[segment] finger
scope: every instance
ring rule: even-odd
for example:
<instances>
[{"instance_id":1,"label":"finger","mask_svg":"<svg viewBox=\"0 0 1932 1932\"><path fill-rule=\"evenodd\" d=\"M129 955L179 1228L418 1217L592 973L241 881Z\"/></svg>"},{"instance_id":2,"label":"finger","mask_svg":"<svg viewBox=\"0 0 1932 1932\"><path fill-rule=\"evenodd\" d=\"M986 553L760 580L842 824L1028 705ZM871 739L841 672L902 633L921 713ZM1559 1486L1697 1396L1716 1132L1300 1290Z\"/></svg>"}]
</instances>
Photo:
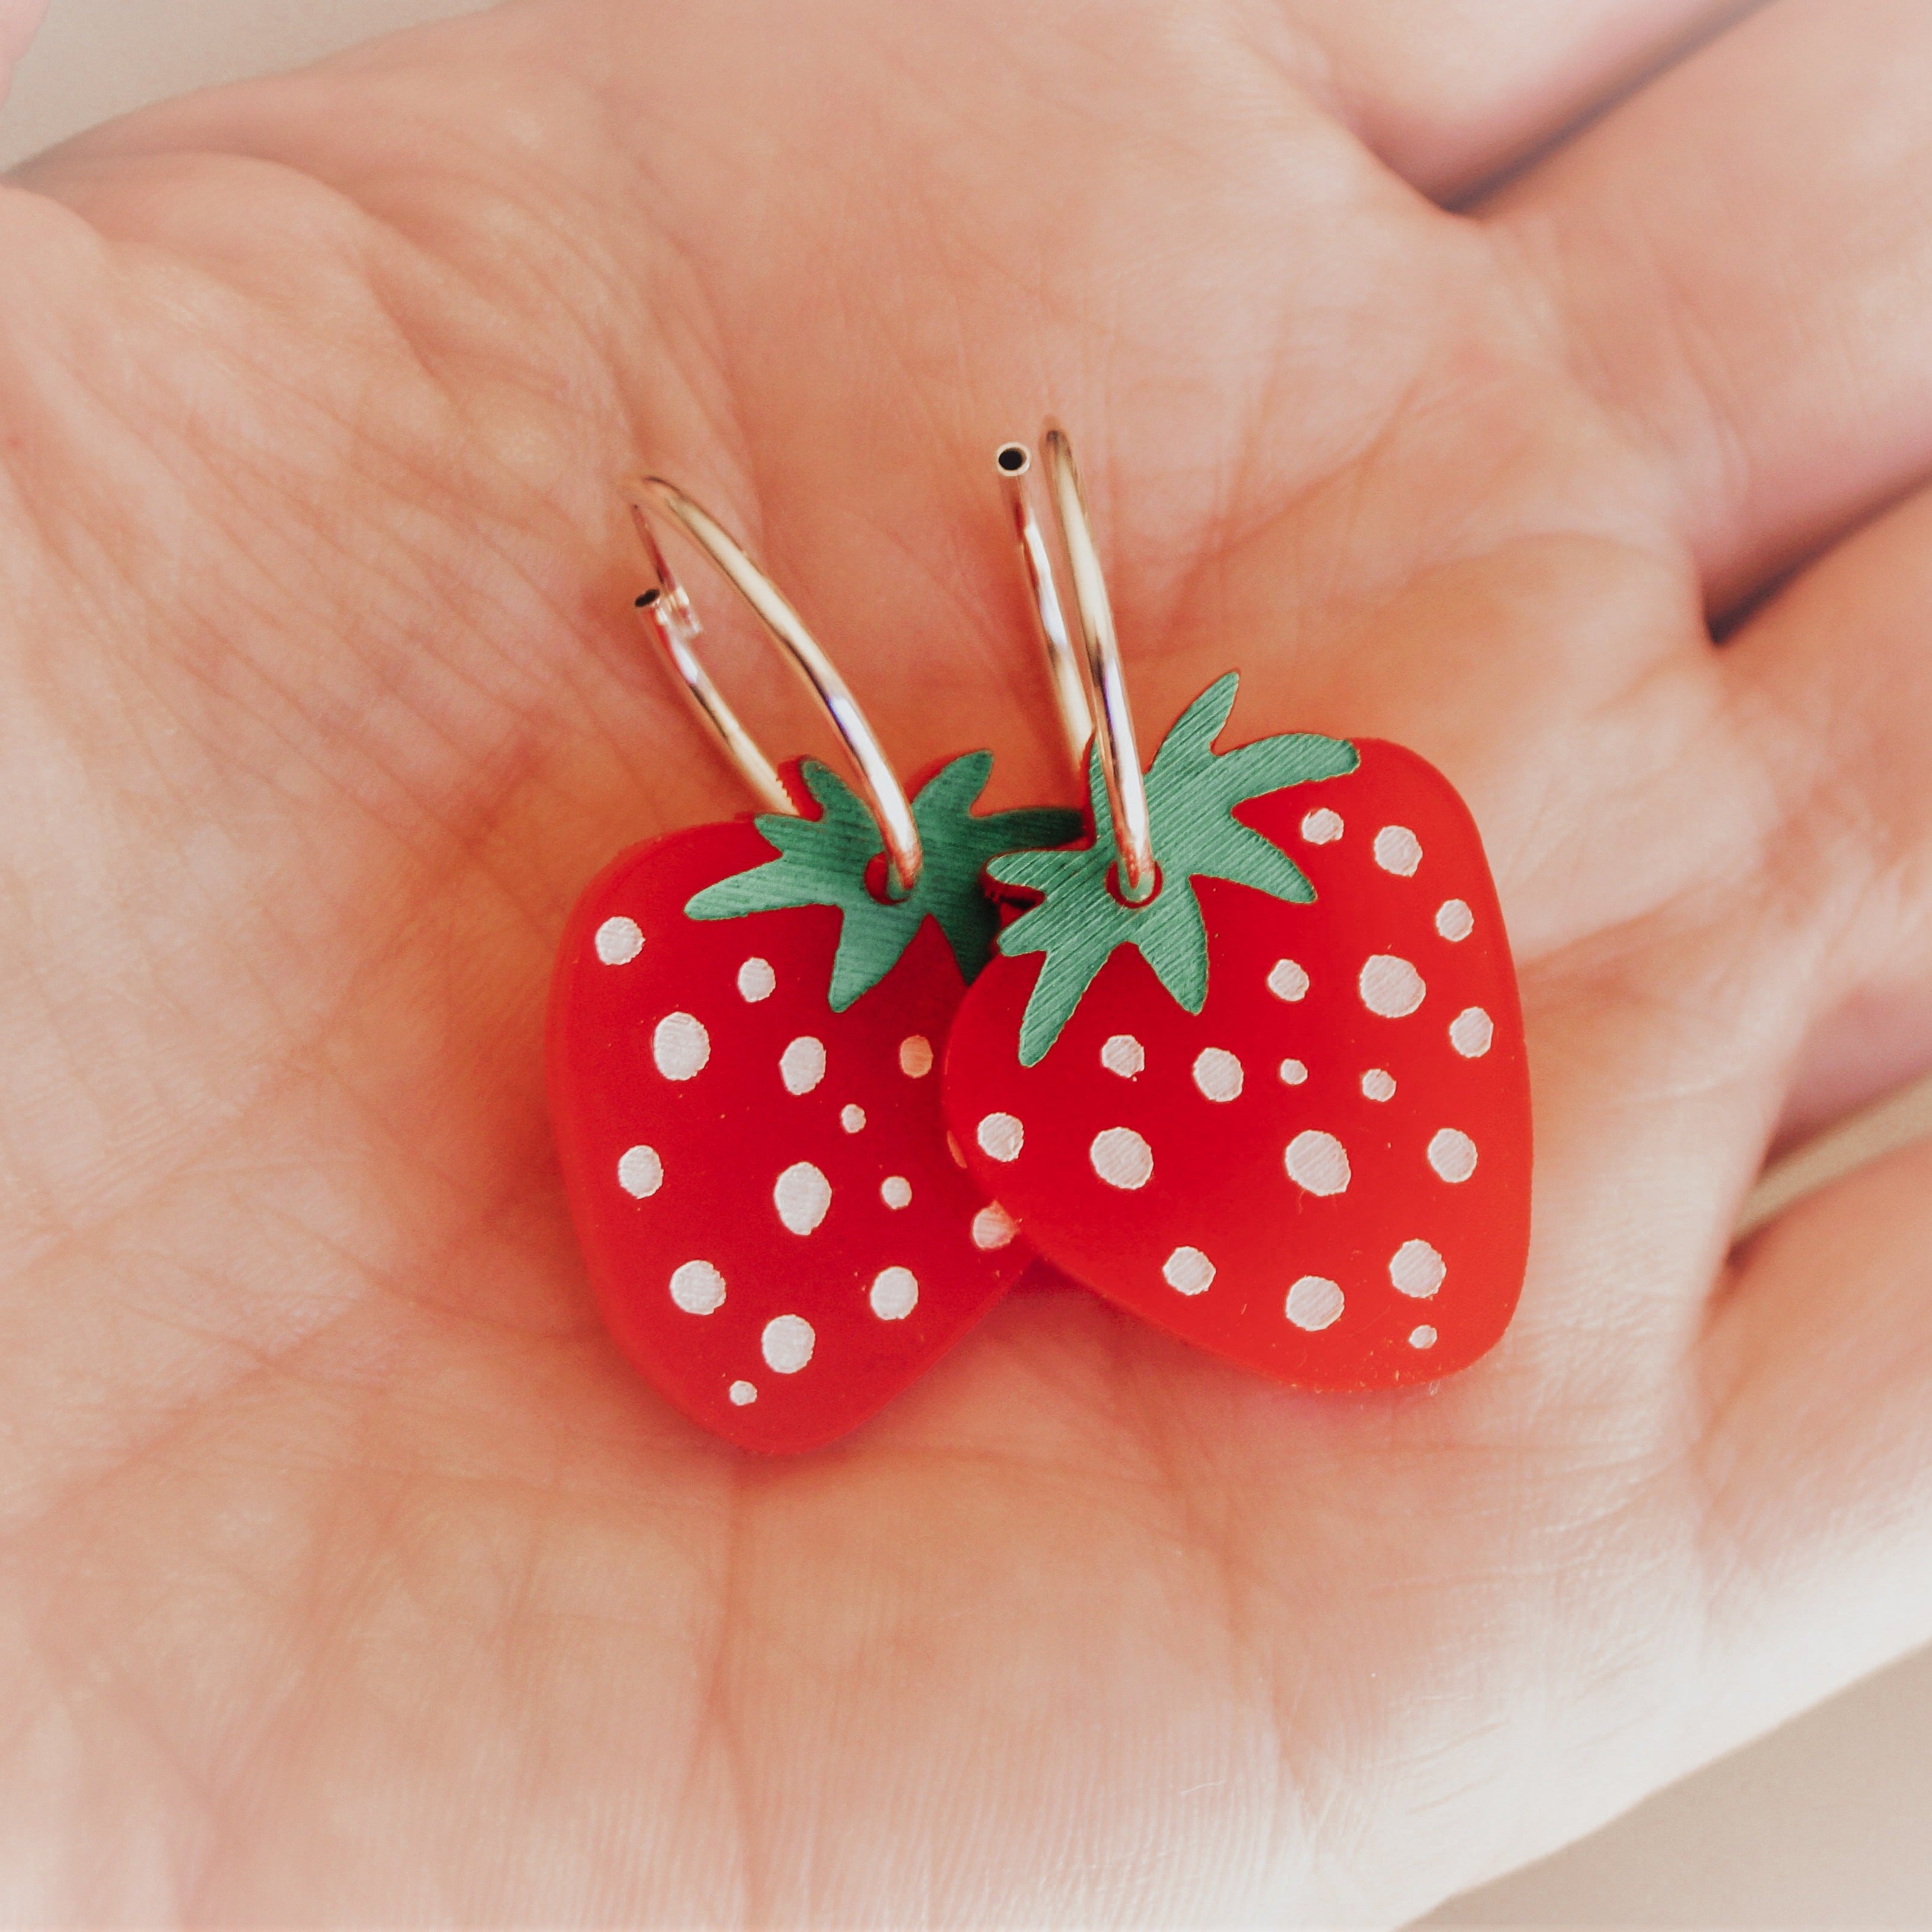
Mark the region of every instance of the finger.
<instances>
[{"instance_id":1,"label":"finger","mask_svg":"<svg viewBox=\"0 0 1932 1932\"><path fill-rule=\"evenodd\" d=\"M1923 216L1932 177L1932 12L1916 0L1783 0L1704 46L1511 187L1492 208L1496 230L1520 244L1532 281L1554 305L1580 370L1666 469L1714 609L1723 610L1921 476L1932 458L1932 362L1924 354L1922 311L1932 273L1932 232Z\"/></svg>"},{"instance_id":2,"label":"finger","mask_svg":"<svg viewBox=\"0 0 1932 1932\"><path fill-rule=\"evenodd\" d=\"M1708 1654L1750 1659L1704 1716L1708 1750L1724 1750L1932 1636L1932 1597L1924 1582L1932 1563L1932 1411L1926 1399L1932 1383L1932 1146L1921 1144L1799 1203L1749 1244L1701 1346L1701 1392L1708 1418L1696 1460L1714 1622Z\"/></svg>"},{"instance_id":3,"label":"finger","mask_svg":"<svg viewBox=\"0 0 1932 1932\"><path fill-rule=\"evenodd\" d=\"M1783 1136L1799 1135L1908 1080L1932 1061L1932 811L1925 788L1924 747L1932 734L1932 658L1925 650L1924 613L1932 598L1932 491L1920 491L1834 550L1787 586L1742 629L1718 663L1729 706L1775 797L1769 832L1756 852L1765 904L1786 910L1784 944L1810 960L1803 988L1804 1019L1784 1108Z\"/></svg>"},{"instance_id":4,"label":"finger","mask_svg":"<svg viewBox=\"0 0 1932 1932\"><path fill-rule=\"evenodd\" d=\"M1304 52L1295 62L1301 78L1391 167L1436 199L1451 199L1497 172L1694 40L1742 11L1739 0L1578 0L1555 8L1540 0L1436 0L1430 6L1397 8L1338 5L1332 0L1287 0L1285 14Z\"/></svg>"},{"instance_id":5,"label":"finger","mask_svg":"<svg viewBox=\"0 0 1932 1932\"><path fill-rule=\"evenodd\" d=\"M0 0L0 102L4 102L10 84L13 70L31 42L44 13L46 0Z\"/></svg>"}]
</instances>

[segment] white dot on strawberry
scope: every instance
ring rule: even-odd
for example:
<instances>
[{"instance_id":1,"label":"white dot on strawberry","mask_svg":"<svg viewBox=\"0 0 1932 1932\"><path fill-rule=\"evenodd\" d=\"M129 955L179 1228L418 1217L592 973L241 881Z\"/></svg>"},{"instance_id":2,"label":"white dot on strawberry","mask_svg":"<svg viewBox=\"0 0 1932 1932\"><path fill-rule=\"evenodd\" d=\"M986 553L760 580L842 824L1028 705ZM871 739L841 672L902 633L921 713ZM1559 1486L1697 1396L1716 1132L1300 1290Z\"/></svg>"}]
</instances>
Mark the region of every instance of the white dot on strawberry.
<instances>
[{"instance_id":1,"label":"white dot on strawberry","mask_svg":"<svg viewBox=\"0 0 1932 1932\"><path fill-rule=\"evenodd\" d=\"M1401 826L1387 826L1378 831L1372 844L1376 863L1384 871L1402 877L1412 876L1423 857L1420 844L1412 830Z\"/></svg>"},{"instance_id":2,"label":"white dot on strawberry","mask_svg":"<svg viewBox=\"0 0 1932 1932\"><path fill-rule=\"evenodd\" d=\"M1009 1245L1018 1232L1018 1224L998 1203L988 1203L975 1214L970 1228L971 1237L976 1248L989 1252Z\"/></svg>"},{"instance_id":3,"label":"white dot on strawberry","mask_svg":"<svg viewBox=\"0 0 1932 1932\"><path fill-rule=\"evenodd\" d=\"M881 1320L900 1320L909 1315L918 1303L918 1282L911 1271L902 1266L890 1266L881 1270L874 1279L868 1297L874 1314Z\"/></svg>"},{"instance_id":4,"label":"white dot on strawberry","mask_svg":"<svg viewBox=\"0 0 1932 1932\"><path fill-rule=\"evenodd\" d=\"M1328 1197L1346 1191L1352 1173L1346 1150L1334 1136L1323 1131L1310 1130L1297 1134L1285 1150L1284 1162L1288 1177L1309 1193Z\"/></svg>"},{"instance_id":5,"label":"white dot on strawberry","mask_svg":"<svg viewBox=\"0 0 1932 1932\"><path fill-rule=\"evenodd\" d=\"M1344 1310L1344 1298L1339 1285L1330 1279L1310 1275L1300 1277L1292 1286L1286 1299L1285 1312L1288 1320L1298 1327L1312 1332L1324 1329L1338 1320Z\"/></svg>"},{"instance_id":6,"label":"white dot on strawberry","mask_svg":"<svg viewBox=\"0 0 1932 1932\"><path fill-rule=\"evenodd\" d=\"M1024 1145L1024 1126L1018 1118L1006 1112L992 1112L981 1118L976 1130L976 1138L981 1149L992 1160L1008 1163L1017 1159Z\"/></svg>"},{"instance_id":7,"label":"white dot on strawberry","mask_svg":"<svg viewBox=\"0 0 1932 1932\"><path fill-rule=\"evenodd\" d=\"M599 961L610 966L624 964L637 958L645 942L641 928L636 921L625 916L609 917L598 926L594 937L594 948Z\"/></svg>"},{"instance_id":8,"label":"white dot on strawberry","mask_svg":"<svg viewBox=\"0 0 1932 1932\"><path fill-rule=\"evenodd\" d=\"M1180 1294L1190 1297L1204 1292L1212 1283L1216 1271L1212 1262L1198 1248L1184 1245L1175 1247L1163 1264L1162 1272L1164 1280Z\"/></svg>"},{"instance_id":9,"label":"white dot on strawberry","mask_svg":"<svg viewBox=\"0 0 1932 1932\"><path fill-rule=\"evenodd\" d=\"M1241 1063L1234 1054L1225 1049L1210 1047L1202 1050L1192 1064L1192 1077L1198 1090L1209 1100L1218 1102L1230 1102L1239 1096L1243 1089L1244 1075Z\"/></svg>"},{"instance_id":10,"label":"white dot on strawberry","mask_svg":"<svg viewBox=\"0 0 1932 1932\"><path fill-rule=\"evenodd\" d=\"M735 1406L744 1406L757 1401L758 1391L754 1385L748 1381L740 1379L731 1382L728 1393L730 1401Z\"/></svg>"},{"instance_id":11,"label":"white dot on strawberry","mask_svg":"<svg viewBox=\"0 0 1932 1932\"><path fill-rule=\"evenodd\" d=\"M1436 912L1434 922L1436 931L1442 938L1452 942L1460 942L1467 938L1474 928L1473 914L1467 903L1459 898L1451 898L1443 902Z\"/></svg>"},{"instance_id":12,"label":"white dot on strawberry","mask_svg":"<svg viewBox=\"0 0 1932 1932\"><path fill-rule=\"evenodd\" d=\"M1152 1175L1154 1161L1150 1146L1140 1134L1129 1127L1120 1126L1105 1130L1095 1136L1089 1148L1089 1160L1096 1175L1107 1184L1125 1190L1134 1190L1143 1186Z\"/></svg>"},{"instance_id":13,"label":"white dot on strawberry","mask_svg":"<svg viewBox=\"0 0 1932 1932\"><path fill-rule=\"evenodd\" d=\"M841 1109L840 1120L842 1129L848 1134L856 1134L865 1128L867 1118L863 1108L855 1104L848 1104Z\"/></svg>"},{"instance_id":14,"label":"white dot on strawberry","mask_svg":"<svg viewBox=\"0 0 1932 1932\"><path fill-rule=\"evenodd\" d=\"M1388 1268L1391 1283L1402 1294L1415 1298L1427 1298L1436 1294L1446 1274L1446 1266L1440 1253L1430 1244L1419 1238L1405 1241L1391 1258Z\"/></svg>"},{"instance_id":15,"label":"white dot on strawberry","mask_svg":"<svg viewBox=\"0 0 1932 1932\"><path fill-rule=\"evenodd\" d=\"M914 1034L904 1038L900 1043L898 1056L902 1070L908 1078L921 1078L930 1072L934 1062L933 1050L928 1040L922 1035Z\"/></svg>"},{"instance_id":16,"label":"white dot on strawberry","mask_svg":"<svg viewBox=\"0 0 1932 1932\"><path fill-rule=\"evenodd\" d=\"M726 1285L723 1276L712 1264L699 1258L683 1263L673 1271L669 1281L670 1293L675 1305L686 1312L701 1316L713 1312L725 1300Z\"/></svg>"},{"instance_id":17,"label":"white dot on strawberry","mask_svg":"<svg viewBox=\"0 0 1932 1932\"><path fill-rule=\"evenodd\" d=\"M1331 808L1323 807L1307 813L1300 821L1300 832L1304 838L1311 844L1324 844L1336 841L1343 835L1344 826L1340 815Z\"/></svg>"},{"instance_id":18,"label":"white dot on strawberry","mask_svg":"<svg viewBox=\"0 0 1932 1932\"><path fill-rule=\"evenodd\" d=\"M823 1221L831 1203L832 1190L823 1172L811 1162L800 1162L788 1167L779 1176L774 1188L773 1200L782 1222L788 1230L801 1236L811 1234Z\"/></svg>"},{"instance_id":19,"label":"white dot on strawberry","mask_svg":"<svg viewBox=\"0 0 1932 1932\"><path fill-rule=\"evenodd\" d=\"M1418 1349L1425 1349L1434 1346L1438 1339L1438 1332L1435 1328L1428 1324L1421 1324L1412 1330L1408 1339L1412 1346Z\"/></svg>"},{"instance_id":20,"label":"white dot on strawberry","mask_svg":"<svg viewBox=\"0 0 1932 1932\"><path fill-rule=\"evenodd\" d=\"M709 1034L701 1022L687 1012L675 1012L658 1022L652 1036L652 1057L660 1072L668 1079L681 1082L694 1077L707 1064L711 1050Z\"/></svg>"},{"instance_id":21,"label":"white dot on strawberry","mask_svg":"<svg viewBox=\"0 0 1932 1932\"><path fill-rule=\"evenodd\" d=\"M1466 1058L1480 1058L1489 1051L1493 1039L1493 1026L1489 1016L1482 1008L1472 1006L1460 1013L1450 1025L1449 1034L1452 1046L1458 1054Z\"/></svg>"},{"instance_id":22,"label":"white dot on strawberry","mask_svg":"<svg viewBox=\"0 0 1932 1932\"><path fill-rule=\"evenodd\" d=\"M1308 1078L1308 1070L1305 1064L1298 1059L1289 1058L1281 1061L1279 1070L1279 1077L1283 1084L1292 1086L1305 1083Z\"/></svg>"},{"instance_id":23,"label":"white dot on strawberry","mask_svg":"<svg viewBox=\"0 0 1932 1932\"><path fill-rule=\"evenodd\" d=\"M800 1372L812 1360L815 1343L815 1332L808 1320L788 1313L773 1318L766 1324L761 1335L761 1352L768 1365L778 1373L789 1375Z\"/></svg>"},{"instance_id":24,"label":"white dot on strawberry","mask_svg":"<svg viewBox=\"0 0 1932 1932\"><path fill-rule=\"evenodd\" d=\"M1396 1084L1391 1075L1384 1068L1371 1068L1363 1074L1360 1082L1360 1090L1366 1098L1376 1102L1385 1102L1392 1098L1396 1090Z\"/></svg>"},{"instance_id":25,"label":"white dot on strawberry","mask_svg":"<svg viewBox=\"0 0 1932 1932\"><path fill-rule=\"evenodd\" d=\"M660 1158L654 1149L644 1144L631 1147L620 1156L617 1166L617 1178L623 1190L636 1198L646 1198L655 1194L662 1184L663 1172Z\"/></svg>"},{"instance_id":26,"label":"white dot on strawberry","mask_svg":"<svg viewBox=\"0 0 1932 1932\"><path fill-rule=\"evenodd\" d=\"M1426 986L1414 967L1408 962L1394 955L1372 955L1365 962L1358 976L1358 988L1364 1003L1372 1012L1386 1018L1402 1018L1414 1012L1424 1000Z\"/></svg>"},{"instance_id":27,"label":"white dot on strawberry","mask_svg":"<svg viewBox=\"0 0 1932 1932\"><path fill-rule=\"evenodd\" d=\"M812 1036L800 1036L789 1042L780 1058L779 1069L786 1090L796 1096L812 1092L821 1082L826 1072L826 1057L824 1043Z\"/></svg>"},{"instance_id":28,"label":"white dot on strawberry","mask_svg":"<svg viewBox=\"0 0 1932 1932\"><path fill-rule=\"evenodd\" d=\"M761 957L754 956L746 958L738 970L736 982L737 990L746 1003L757 1004L770 997L776 987L776 972L768 961Z\"/></svg>"},{"instance_id":29,"label":"white dot on strawberry","mask_svg":"<svg viewBox=\"0 0 1932 1932\"><path fill-rule=\"evenodd\" d=\"M1144 1052L1139 1041L1132 1034L1118 1034L1111 1036L1104 1043L1100 1052L1101 1064L1106 1070L1123 1078L1132 1078L1144 1070Z\"/></svg>"},{"instance_id":30,"label":"white dot on strawberry","mask_svg":"<svg viewBox=\"0 0 1932 1932\"><path fill-rule=\"evenodd\" d=\"M1478 1150L1468 1135L1458 1130L1445 1128L1438 1131L1430 1142L1426 1155L1430 1166L1444 1180L1454 1184L1466 1181L1474 1172L1478 1162Z\"/></svg>"},{"instance_id":31,"label":"white dot on strawberry","mask_svg":"<svg viewBox=\"0 0 1932 1932\"><path fill-rule=\"evenodd\" d=\"M912 1189L906 1177L891 1174L880 1184L880 1192L882 1201L889 1209L900 1210L909 1205L912 1198Z\"/></svg>"},{"instance_id":32,"label":"white dot on strawberry","mask_svg":"<svg viewBox=\"0 0 1932 1932\"><path fill-rule=\"evenodd\" d=\"M1277 998L1288 1002L1299 1001L1306 996L1310 984L1307 972L1296 962L1283 958L1276 961L1268 973L1266 982L1270 992Z\"/></svg>"}]
</instances>

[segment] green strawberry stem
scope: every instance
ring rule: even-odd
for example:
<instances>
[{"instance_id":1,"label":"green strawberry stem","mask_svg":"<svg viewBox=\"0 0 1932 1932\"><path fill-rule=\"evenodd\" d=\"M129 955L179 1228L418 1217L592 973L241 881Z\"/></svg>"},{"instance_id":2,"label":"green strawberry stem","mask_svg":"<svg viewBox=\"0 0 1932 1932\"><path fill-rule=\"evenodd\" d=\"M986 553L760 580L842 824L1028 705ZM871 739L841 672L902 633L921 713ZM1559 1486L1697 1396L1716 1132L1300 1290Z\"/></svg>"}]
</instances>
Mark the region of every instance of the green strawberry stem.
<instances>
[{"instance_id":1,"label":"green strawberry stem","mask_svg":"<svg viewBox=\"0 0 1932 1932\"><path fill-rule=\"evenodd\" d=\"M971 981L989 956L998 912L982 886L982 874L991 858L1020 848L1061 844L1079 835L1082 821L1077 811L1058 807L1030 808L977 816L970 810L990 778L993 754L983 750L961 755L946 764L910 801L925 855L919 878L908 892L881 899L867 881L884 844L869 809L832 770L812 759L800 762L800 778L820 812L815 818L772 812L754 820L758 830L778 851L776 859L706 887L686 904L686 916L701 920L728 920L755 912L822 904L837 908L843 915L828 996L832 1010L842 1012L882 980L898 960L928 915L939 922L965 980Z\"/></svg>"},{"instance_id":2,"label":"green strawberry stem","mask_svg":"<svg viewBox=\"0 0 1932 1932\"><path fill-rule=\"evenodd\" d=\"M1240 884L1291 903L1312 903L1317 896L1306 876L1283 850L1232 817L1235 806L1289 786L1352 772L1359 760L1348 742L1310 734L1274 735L1217 755L1212 746L1232 711L1239 674L1229 672L1196 699L1166 734L1146 779L1159 891L1140 904L1126 904L1108 883L1118 859L1097 754L1090 754L1088 780L1094 836L1090 847L1012 852L988 865L992 879L1042 895L1041 901L999 932L997 944L1008 957L1036 952L1046 956L1022 1023L1019 1060L1034 1066L1051 1049L1107 958L1121 944L1136 946L1171 995L1190 1013L1199 1013L1208 995L1208 940L1192 880L1205 876Z\"/></svg>"}]
</instances>

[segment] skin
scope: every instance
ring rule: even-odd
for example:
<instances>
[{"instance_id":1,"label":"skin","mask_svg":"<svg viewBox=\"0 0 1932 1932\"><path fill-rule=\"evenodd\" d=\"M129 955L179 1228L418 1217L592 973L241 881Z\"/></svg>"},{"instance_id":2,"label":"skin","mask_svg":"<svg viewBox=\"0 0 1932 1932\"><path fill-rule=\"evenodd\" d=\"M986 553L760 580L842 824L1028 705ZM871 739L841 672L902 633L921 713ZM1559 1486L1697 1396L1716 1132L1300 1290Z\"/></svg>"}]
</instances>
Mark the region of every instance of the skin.
<instances>
[{"instance_id":1,"label":"skin","mask_svg":"<svg viewBox=\"0 0 1932 1932\"><path fill-rule=\"evenodd\" d=\"M1766 1154L1932 1062L1932 834L1923 753L1932 718L1932 376L1922 334L1932 256L1932 16L1912 0L1362 5L824 0L801 8L530 1L103 128L0 188L0 1797L10 1915L23 1919L1047 1924L1394 1921L1546 1850L1932 1634L1932 1155L1911 1149L1805 1202L1736 1250L1730 1230ZM747 538L837 656L902 770L990 744L997 804L1071 798L989 460L1051 409L1078 442L1147 740L1221 670L1244 670L1236 736L1293 727L1404 740L1452 776L1484 826L1522 975L1538 1127L1534 1249L1520 1318L1492 1357L1433 1390L1355 1400L1298 1395L1191 1354L1042 1269L924 1383L837 1450L774 1466L702 1440L625 1370L590 1309L548 1144L539 1042L550 949L580 886L621 845L743 807L628 621L640 574L613 482L641 461L677 478ZM718 674L776 752L824 746L719 586L693 566Z\"/></svg>"}]
</instances>

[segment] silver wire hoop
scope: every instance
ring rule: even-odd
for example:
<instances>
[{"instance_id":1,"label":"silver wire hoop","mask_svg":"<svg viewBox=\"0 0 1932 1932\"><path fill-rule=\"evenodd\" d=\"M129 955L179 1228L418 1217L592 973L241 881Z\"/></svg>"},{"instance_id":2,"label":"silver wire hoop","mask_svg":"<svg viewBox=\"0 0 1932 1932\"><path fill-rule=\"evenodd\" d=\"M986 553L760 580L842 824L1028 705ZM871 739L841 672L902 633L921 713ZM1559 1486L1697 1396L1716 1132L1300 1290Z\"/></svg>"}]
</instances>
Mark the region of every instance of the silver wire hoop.
<instances>
[{"instance_id":1,"label":"silver wire hoop","mask_svg":"<svg viewBox=\"0 0 1932 1932\"><path fill-rule=\"evenodd\" d=\"M788 664L822 706L846 747L882 837L888 860L888 886L901 898L914 889L923 866L922 847L910 802L874 732L848 686L791 606L746 553L701 506L661 476L628 478L620 485L657 582L634 603L698 712L750 789L771 810L794 814L796 809L773 766L710 679L692 648L704 628L656 537L651 519L653 510L668 516L703 550L752 609Z\"/></svg>"},{"instance_id":2,"label":"silver wire hoop","mask_svg":"<svg viewBox=\"0 0 1932 1932\"><path fill-rule=\"evenodd\" d=\"M1072 650L1046 545L1024 482L1031 467L1030 454L1022 443L1006 443L996 456L1066 735L1077 765L1092 738L1100 758L1119 864L1118 887L1122 898L1135 905L1151 899L1159 884L1145 788L1111 608L1071 446L1064 430L1049 420L1041 433L1048 486L1083 645L1084 666Z\"/></svg>"}]
</instances>

